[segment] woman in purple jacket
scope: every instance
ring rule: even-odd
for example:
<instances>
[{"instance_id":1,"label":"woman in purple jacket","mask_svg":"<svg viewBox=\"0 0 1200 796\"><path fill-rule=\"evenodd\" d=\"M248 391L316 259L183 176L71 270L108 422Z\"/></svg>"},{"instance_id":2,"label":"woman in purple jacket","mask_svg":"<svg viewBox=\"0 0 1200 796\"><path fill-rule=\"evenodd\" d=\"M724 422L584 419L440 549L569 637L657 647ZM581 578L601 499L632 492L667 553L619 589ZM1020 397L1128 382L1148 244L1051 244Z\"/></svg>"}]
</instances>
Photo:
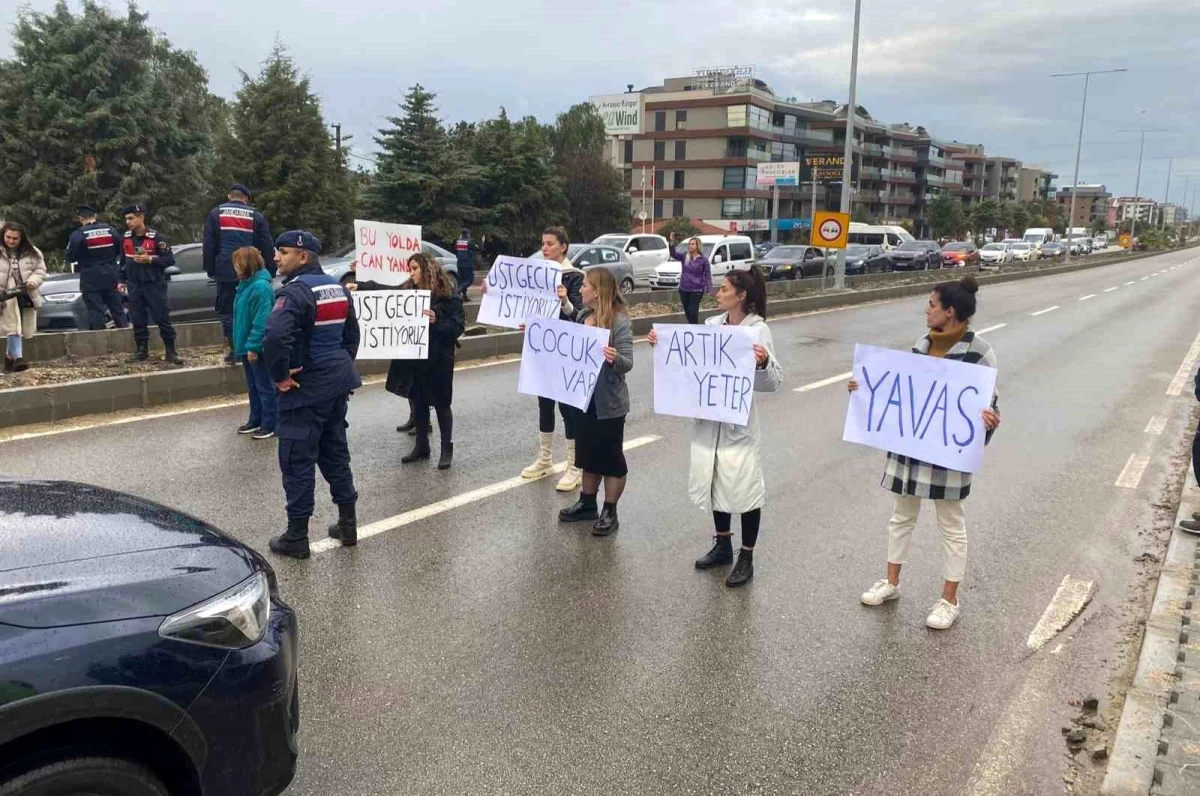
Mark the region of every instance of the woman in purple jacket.
<instances>
[{"instance_id":1,"label":"woman in purple jacket","mask_svg":"<svg viewBox=\"0 0 1200 796\"><path fill-rule=\"evenodd\" d=\"M713 291L711 270L709 262L702 252L702 246L699 238L693 237L688 240L686 254L681 254L676 251L676 236L672 232L669 237L669 255L681 263L681 274L679 286L679 294L688 324L699 324L699 310L702 296Z\"/></svg>"}]
</instances>

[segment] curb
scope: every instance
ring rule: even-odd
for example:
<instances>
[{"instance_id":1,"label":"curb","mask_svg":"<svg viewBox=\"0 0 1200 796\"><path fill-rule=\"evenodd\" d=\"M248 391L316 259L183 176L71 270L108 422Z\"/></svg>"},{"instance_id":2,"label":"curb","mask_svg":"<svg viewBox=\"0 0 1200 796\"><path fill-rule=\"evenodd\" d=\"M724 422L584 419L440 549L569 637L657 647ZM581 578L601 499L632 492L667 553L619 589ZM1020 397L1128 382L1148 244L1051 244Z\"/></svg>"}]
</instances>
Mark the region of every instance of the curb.
<instances>
[{"instance_id":1,"label":"curb","mask_svg":"<svg viewBox=\"0 0 1200 796\"><path fill-rule=\"evenodd\" d=\"M1200 487L1195 486L1197 474L1189 463L1172 536L1162 566L1150 614L1146 622L1136 673L1126 696L1105 777L1100 792L1102 796L1147 796L1154 786L1164 781L1160 770L1160 740L1169 708L1177 698L1175 691L1181 644L1186 644L1197 570L1197 552L1200 548L1200 537L1180 529L1178 523L1200 510Z\"/></svg>"}]
</instances>

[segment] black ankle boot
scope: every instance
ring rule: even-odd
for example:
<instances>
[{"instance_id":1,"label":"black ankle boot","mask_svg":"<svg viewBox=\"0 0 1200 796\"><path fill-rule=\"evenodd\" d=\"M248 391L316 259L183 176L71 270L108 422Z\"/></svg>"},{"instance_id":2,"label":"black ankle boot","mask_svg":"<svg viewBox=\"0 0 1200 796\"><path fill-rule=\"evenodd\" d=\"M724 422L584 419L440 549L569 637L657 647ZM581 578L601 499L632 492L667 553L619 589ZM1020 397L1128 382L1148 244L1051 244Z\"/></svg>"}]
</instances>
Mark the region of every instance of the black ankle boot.
<instances>
[{"instance_id":1,"label":"black ankle boot","mask_svg":"<svg viewBox=\"0 0 1200 796\"><path fill-rule=\"evenodd\" d=\"M560 510L559 515L560 522L570 522L593 521L598 519L596 495L588 495L581 492L577 502L570 507Z\"/></svg>"},{"instance_id":2,"label":"black ankle boot","mask_svg":"<svg viewBox=\"0 0 1200 796\"><path fill-rule=\"evenodd\" d=\"M308 517L303 518L289 518L287 531L280 536L272 538L269 543L270 550L276 554L299 559L309 559L310 553L308 534Z\"/></svg>"},{"instance_id":3,"label":"black ankle boot","mask_svg":"<svg viewBox=\"0 0 1200 796\"><path fill-rule=\"evenodd\" d=\"M164 361L176 365L183 365L184 362L177 352L174 341L165 343Z\"/></svg>"},{"instance_id":4,"label":"black ankle boot","mask_svg":"<svg viewBox=\"0 0 1200 796\"><path fill-rule=\"evenodd\" d=\"M726 581L726 586L732 588L743 586L753 578L754 571L753 566L753 551L742 549L739 553L737 561Z\"/></svg>"},{"instance_id":5,"label":"black ankle boot","mask_svg":"<svg viewBox=\"0 0 1200 796\"><path fill-rule=\"evenodd\" d=\"M437 467L438 470L447 470L452 466L453 450L453 443L449 442L443 442L441 446L441 452Z\"/></svg>"},{"instance_id":6,"label":"black ankle boot","mask_svg":"<svg viewBox=\"0 0 1200 796\"><path fill-rule=\"evenodd\" d=\"M148 342L137 342L135 353L130 358L126 360L129 363L142 362L148 359Z\"/></svg>"},{"instance_id":7,"label":"black ankle boot","mask_svg":"<svg viewBox=\"0 0 1200 796\"><path fill-rule=\"evenodd\" d=\"M342 546L355 546L357 542L357 532L356 509L355 503L339 504L339 520L328 527L328 536L341 542Z\"/></svg>"},{"instance_id":8,"label":"black ankle boot","mask_svg":"<svg viewBox=\"0 0 1200 796\"><path fill-rule=\"evenodd\" d=\"M716 535L713 547L706 554L695 561L695 568L702 570L730 564L733 560L732 548L730 535Z\"/></svg>"},{"instance_id":9,"label":"black ankle boot","mask_svg":"<svg viewBox=\"0 0 1200 796\"><path fill-rule=\"evenodd\" d=\"M411 452L401 458L402 464L406 464L429 459L431 455L431 451L427 435L417 435L416 443Z\"/></svg>"},{"instance_id":10,"label":"black ankle boot","mask_svg":"<svg viewBox=\"0 0 1200 796\"><path fill-rule=\"evenodd\" d=\"M616 505L611 503L603 503L603 508L599 518L593 525L592 535L600 537L610 536L618 531L619 527L619 521L617 515Z\"/></svg>"},{"instance_id":11,"label":"black ankle boot","mask_svg":"<svg viewBox=\"0 0 1200 796\"><path fill-rule=\"evenodd\" d=\"M415 429L416 423L415 418L410 414L409 419L404 424L397 426L396 431L400 433L405 433Z\"/></svg>"}]
</instances>

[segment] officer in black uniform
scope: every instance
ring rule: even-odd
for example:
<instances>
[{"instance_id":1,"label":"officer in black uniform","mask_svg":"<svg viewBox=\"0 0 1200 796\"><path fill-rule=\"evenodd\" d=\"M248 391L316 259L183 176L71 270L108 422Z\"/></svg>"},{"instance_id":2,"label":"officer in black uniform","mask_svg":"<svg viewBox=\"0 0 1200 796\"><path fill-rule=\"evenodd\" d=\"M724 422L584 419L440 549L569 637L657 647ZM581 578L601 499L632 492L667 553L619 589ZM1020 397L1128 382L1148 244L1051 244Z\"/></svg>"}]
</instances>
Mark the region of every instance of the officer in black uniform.
<instances>
[{"instance_id":1,"label":"officer in black uniform","mask_svg":"<svg viewBox=\"0 0 1200 796\"><path fill-rule=\"evenodd\" d=\"M184 364L176 350L176 334L170 320L167 296L169 276L164 271L175 264L175 257L163 235L145 225L146 210L143 205L135 204L123 208L122 213L127 229L123 238L124 279L130 304L130 317L133 325L136 351L130 362L144 361L148 359L148 317L157 324L165 349L164 359L176 365Z\"/></svg>"},{"instance_id":2,"label":"officer in black uniform","mask_svg":"<svg viewBox=\"0 0 1200 796\"><path fill-rule=\"evenodd\" d=\"M284 233L275 242L277 269L285 278L268 321L262 356L278 390L278 455L287 502L288 531L270 540L271 552L300 559L309 558L308 522L314 510L315 467L319 466L339 511L339 521L328 529L329 536L349 547L357 543L356 505L357 495L350 466L346 416L350 392L362 385L354 365L360 334L351 293L334 278L326 275L319 264L320 241L309 232L297 230Z\"/></svg>"},{"instance_id":3,"label":"officer in black uniform","mask_svg":"<svg viewBox=\"0 0 1200 796\"><path fill-rule=\"evenodd\" d=\"M463 227L460 236L456 243L457 274L462 301L469 303L468 290L473 284L476 257L480 249L471 238L470 229Z\"/></svg>"},{"instance_id":4,"label":"officer in black uniform","mask_svg":"<svg viewBox=\"0 0 1200 796\"><path fill-rule=\"evenodd\" d=\"M225 364L235 364L232 342L232 324L234 300L239 279L232 265L232 253L239 248L247 246L258 248L268 271L275 277L275 256L268 222L260 212L250 205L251 192L244 184L237 183L230 187L226 201L210 211L203 230L203 265L208 277L216 282L217 292L214 309L218 313L229 349L225 359Z\"/></svg>"},{"instance_id":5,"label":"officer in black uniform","mask_svg":"<svg viewBox=\"0 0 1200 796\"><path fill-rule=\"evenodd\" d=\"M120 233L108 223L97 221L97 210L89 205L78 205L76 211L81 227L71 234L67 248L67 260L80 278L80 287L88 315L88 328L94 330L104 329L106 325L106 309L118 328L126 328L128 324L119 288L123 261Z\"/></svg>"}]
</instances>

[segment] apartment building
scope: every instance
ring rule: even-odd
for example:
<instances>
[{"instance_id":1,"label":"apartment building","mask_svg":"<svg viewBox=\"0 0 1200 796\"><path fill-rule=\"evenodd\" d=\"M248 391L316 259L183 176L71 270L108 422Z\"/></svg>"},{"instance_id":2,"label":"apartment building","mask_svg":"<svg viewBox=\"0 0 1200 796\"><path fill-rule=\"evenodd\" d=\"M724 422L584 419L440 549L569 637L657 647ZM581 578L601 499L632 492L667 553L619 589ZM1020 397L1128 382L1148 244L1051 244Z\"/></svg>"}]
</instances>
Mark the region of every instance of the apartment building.
<instances>
[{"instance_id":1,"label":"apartment building","mask_svg":"<svg viewBox=\"0 0 1200 796\"><path fill-rule=\"evenodd\" d=\"M1161 205L1161 221L1166 226L1178 226L1187 222L1188 218L1188 212L1185 206L1173 204Z\"/></svg>"},{"instance_id":2,"label":"apartment building","mask_svg":"<svg viewBox=\"0 0 1200 796\"><path fill-rule=\"evenodd\" d=\"M1019 176L1017 194L1017 200L1023 203L1028 202L1051 200L1055 195L1055 189L1053 183L1059 176L1039 167L1031 166L1020 166L1019 171Z\"/></svg>"},{"instance_id":3,"label":"apartment building","mask_svg":"<svg viewBox=\"0 0 1200 796\"><path fill-rule=\"evenodd\" d=\"M1067 225L1073 227L1089 227L1098 220L1108 220L1108 210L1112 196L1103 184L1078 185L1074 214ZM1073 189L1070 185L1059 189L1055 196L1064 216L1069 216Z\"/></svg>"},{"instance_id":4,"label":"apartment building","mask_svg":"<svg viewBox=\"0 0 1200 796\"><path fill-rule=\"evenodd\" d=\"M1158 203L1154 200L1142 197L1119 197L1114 202L1117 211L1116 216L1117 221L1128 221L1136 217L1138 225L1144 225L1157 224L1159 220Z\"/></svg>"}]
</instances>

